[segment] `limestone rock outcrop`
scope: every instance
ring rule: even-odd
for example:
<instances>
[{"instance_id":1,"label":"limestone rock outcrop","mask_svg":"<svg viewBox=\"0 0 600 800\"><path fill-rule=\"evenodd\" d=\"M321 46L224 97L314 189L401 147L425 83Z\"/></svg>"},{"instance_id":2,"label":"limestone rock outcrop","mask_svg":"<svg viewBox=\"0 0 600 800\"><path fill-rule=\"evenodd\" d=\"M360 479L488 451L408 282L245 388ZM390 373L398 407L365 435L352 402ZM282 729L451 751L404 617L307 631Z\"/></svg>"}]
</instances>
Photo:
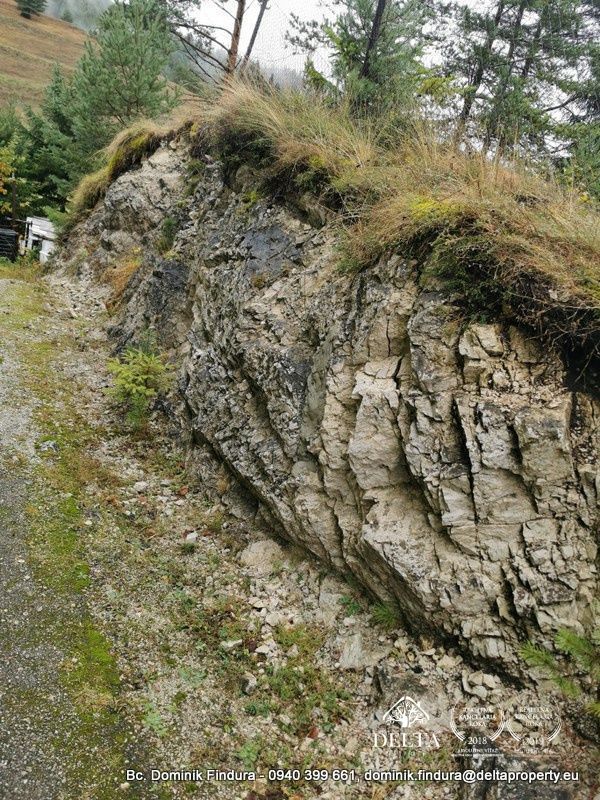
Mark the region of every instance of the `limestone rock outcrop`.
<instances>
[{"instance_id":1,"label":"limestone rock outcrop","mask_svg":"<svg viewBox=\"0 0 600 800\"><path fill-rule=\"evenodd\" d=\"M398 254L356 274L342 274L337 265L335 221L315 229L293 205L255 197L242 186L236 192L224 182L222 166L206 154L202 173L192 190L185 181L186 146L182 142L161 148L137 170L121 177L70 239L86 249L77 266L104 280L134 246L145 253L140 270L132 277L110 326L119 345L136 341L147 327L154 327L161 347L170 351L180 371L179 387L196 445L210 447L251 494L279 532L338 569L353 574L380 600L396 602L410 627L461 643L467 653L515 671L519 644L526 639L549 643L558 627L588 624L597 590L599 401L569 388L560 356L510 324L461 323L455 302L442 285L423 285L418 265ZM164 217L173 216L179 228L172 252L163 257L153 250Z\"/></svg>"}]
</instances>

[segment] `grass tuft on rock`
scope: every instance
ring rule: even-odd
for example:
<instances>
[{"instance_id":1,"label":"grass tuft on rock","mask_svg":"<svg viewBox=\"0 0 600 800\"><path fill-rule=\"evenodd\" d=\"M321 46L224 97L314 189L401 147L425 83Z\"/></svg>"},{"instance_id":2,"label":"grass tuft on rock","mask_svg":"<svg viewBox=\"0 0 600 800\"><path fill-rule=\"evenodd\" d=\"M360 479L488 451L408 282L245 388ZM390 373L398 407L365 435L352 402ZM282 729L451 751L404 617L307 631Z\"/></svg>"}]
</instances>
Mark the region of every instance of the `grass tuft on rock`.
<instances>
[{"instance_id":1,"label":"grass tuft on rock","mask_svg":"<svg viewBox=\"0 0 600 800\"><path fill-rule=\"evenodd\" d=\"M168 140L176 134L177 129L171 126L163 126L151 121L144 120L136 123L118 134L101 153L101 160L105 163L97 171L82 178L72 195L67 218L63 226L63 236L67 234L105 195L111 184L119 177L142 163L143 160L153 154L164 140Z\"/></svg>"},{"instance_id":2,"label":"grass tuft on rock","mask_svg":"<svg viewBox=\"0 0 600 800\"><path fill-rule=\"evenodd\" d=\"M197 119L180 124L179 134L188 137L193 159L209 147L221 157L227 174L232 178L241 166L252 166L260 192L262 188L293 200L315 219L328 219L327 211L336 210L342 231L339 258L340 271L352 275L395 253L414 263L425 288L445 290L468 318L489 321L501 320L527 327L537 336L563 348L573 375L581 373L600 386L600 214L586 194L540 175L532 165L461 150L426 123L392 114L378 118L359 118L343 103L334 106L318 95L270 87L246 81L233 81L200 103ZM75 217L94 205L117 176L139 163L176 129L160 132L142 122L116 139L107 151L107 166L82 182L73 199ZM314 207L325 212L314 216Z\"/></svg>"},{"instance_id":3,"label":"grass tuft on rock","mask_svg":"<svg viewBox=\"0 0 600 800\"><path fill-rule=\"evenodd\" d=\"M448 289L466 309L469 316L489 320L504 319L528 326L539 336L576 351L580 366L584 369L600 354L600 213L585 194L540 175L530 165L459 150L422 121L397 125L393 116L381 119L356 119L344 105L334 108L316 95L260 87L247 82L231 82L202 112L215 146L231 170L244 161L263 169L269 180L279 181L285 189L315 194L320 204L341 210L344 232L340 261L344 272L358 272L393 252L414 259L427 287Z\"/></svg>"},{"instance_id":4,"label":"grass tuft on rock","mask_svg":"<svg viewBox=\"0 0 600 800\"><path fill-rule=\"evenodd\" d=\"M80 182L74 192L71 200L69 216L63 227L63 232L67 233L86 211L94 207L104 196L111 182L111 175L107 165L93 173L84 177Z\"/></svg>"}]
</instances>

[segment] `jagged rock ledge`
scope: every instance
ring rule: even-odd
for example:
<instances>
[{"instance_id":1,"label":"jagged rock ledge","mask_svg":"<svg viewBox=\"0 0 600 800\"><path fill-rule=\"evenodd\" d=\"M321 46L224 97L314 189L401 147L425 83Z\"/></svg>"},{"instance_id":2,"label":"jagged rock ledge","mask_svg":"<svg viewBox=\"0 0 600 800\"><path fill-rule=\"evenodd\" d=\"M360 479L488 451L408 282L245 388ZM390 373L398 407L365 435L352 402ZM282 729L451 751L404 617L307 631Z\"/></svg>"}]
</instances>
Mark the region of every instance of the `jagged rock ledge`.
<instances>
[{"instance_id":1,"label":"jagged rock ledge","mask_svg":"<svg viewBox=\"0 0 600 800\"><path fill-rule=\"evenodd\" d=\"M410 627L458 642L471 657L492 662L513 674L519 671L518 646L527 638L548 644L560 626L580 628L589 623L597 590L598 472L597 464L600 406L596 398L568 389L562 358L517 328L487 324L462 325L453 302L443 287L424 289L416 265L398 254L354 275L343 275L337 267L335 221L314 228L304 213L251 191L251 174L242 168L234 189L225 182L221 165L207 153L193 159L184 139L166 143L136 169L118 177L88 218L74 229L60 254L59 267L87 273L104 283L140 248L143 256L122 297L113 299L112 332L120 346L137 340L147 328L155 329L160 347L170 351L180 370L180 388L196 447L208 446L243 484L278 531L338 569L353 574L379 599L396 602ZM161 257L156 247L165 218L175 219L178 231L172 251Z\"/></svg>"}]
</instances>

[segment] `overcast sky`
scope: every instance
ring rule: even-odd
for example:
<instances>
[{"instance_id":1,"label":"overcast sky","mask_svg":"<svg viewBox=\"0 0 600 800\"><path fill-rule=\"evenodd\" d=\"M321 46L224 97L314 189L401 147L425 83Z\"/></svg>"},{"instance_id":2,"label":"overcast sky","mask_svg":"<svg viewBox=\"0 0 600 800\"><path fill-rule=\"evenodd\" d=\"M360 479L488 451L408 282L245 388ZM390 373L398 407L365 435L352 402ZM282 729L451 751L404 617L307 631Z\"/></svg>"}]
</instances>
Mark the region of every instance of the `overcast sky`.
<instances>
[{"instance_id":1,"label":"overcast sky","mask_svg":"<svg viewBox=\"0 0 600 800\"><path fill-rule=\"evenodd\" d=\"M292 49L286 45L284 37L289 27L290 14L293 11L304 19L321 19L325 13L323 0L273 0L269 0L260 33L253 51L253 58L261 62L264 67L287 67L302 70L306 56L300 55L294 56ZM201 21L207 24L217 24L231 29L232 23L231 17L217 7L213 0L207 0L202 6L200 17ZM241 52L244 52L249 40L259 8L258 0L249 0L242 31L242 43ZM228 9L235 10L236 3L232 1L227 3ZM227 43L225 34L218 32L223 42Z\"/></svg>"}]
</instances>

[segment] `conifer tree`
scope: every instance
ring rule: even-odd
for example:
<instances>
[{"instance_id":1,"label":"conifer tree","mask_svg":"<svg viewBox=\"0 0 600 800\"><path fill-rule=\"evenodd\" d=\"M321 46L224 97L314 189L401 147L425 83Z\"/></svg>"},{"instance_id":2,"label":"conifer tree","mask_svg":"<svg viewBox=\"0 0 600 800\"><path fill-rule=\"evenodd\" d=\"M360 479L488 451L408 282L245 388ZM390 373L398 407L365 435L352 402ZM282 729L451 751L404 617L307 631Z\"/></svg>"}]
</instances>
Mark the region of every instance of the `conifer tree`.
<instances>
[{"instance_id":1,"label":"conifer tree","mask_svg":"<svg viewBox=\"0 0 600 800\"><path fill-rule=\"evenodd\" d=\"M33 16L38 15L43 13L46 7L46 0L16 0L16 4L22 17L29 19Z\"/></svg>"},{"instance_id":2,"label":"conifer tree","mask_svg":"<svg viewBox=\"0 0 600 800\"><path fill-rule=\"evenodd\" d=\"M73 110L75 135L83 152L90 153L107 143L116 132L142 117L154 117L171 109L178 99L169 88L163 72L173 48L164 10L153 0L131 0L130 4L118 0L100 17L95 40L87 43L73 78Z\"/></svg>"},{"instance_id":3,"label":"conifer tree","mask_svg":"<svg viewBox=\"0 0 600 800\"><path fill-rule=\"evenodd\" d=\"M27 110L25 123L18 134L17 149L24 156L22 172L39 194L44 205L62 208L69 192L82 175L97 168L99 164L99 152L117 132L141 117L153 117L171 108L177 97L169 88L162 72L169 55L172 41L162 11L150 0L131 0L130 4L116 3L101 16L95 41L88 44L72 78L66 78L56 66L39 111Z\"/></svg>"},{"instance_id":4,"label":"conifer tree","mask_svg":"<svg viewBox=\"0 0 600 800\"><path fill-rule=\"evenodd\" d=\"M551 651L528 642L521 648L521 654L528 665L542 669L567 697L574 699L583 698L583 710L591 716L600 719L600 629L594 629L589 637L582 636L567 628L562 628L557 632L554 643L557 650L566 656L570 662L571 675L563 663L559 662Z\"/></svg>"},{"instance_id":5,"label":"conifer tree","mask_svg":"<svg viewBox=\"0 0 600 800\"><path fill-rule=\"evenodd\" d=\"M79 146L75 135L73 110L75 103L72 85L55 64L50 83L47 88L39 111L27 110L24 134L21 138L21 148L26 156L24 163L24 175L36 186L46 205L61 208L74 180L90 167L90 163Z\"/></svg>"},{"instance_id":6,"label":"conifer tree","mask_svg":"<svg viewBox=\"0 0 600 800\"><path fill-rule=\"evenodd\" d=\"M423 69L419 62L426 12L423 4L410 0L335 0L328 6L334 17L323 22L301 20L298 15L292 15L293 33L287 38L299 50L311 54L322 44L332 49L333 85L308 60L306 73L309 83L318 88L328 89L334 94L345 94L361 107L373 106L379 108L387 102L400 103L407 101L414 92L417 80Z\"/></svg>"},{"instance_id":7,"label":"conifer tree","mask_svg":"<svg viewBox=\"0 0 600 800\"><path fill-rule=\"evenodd\" d=\"M523 143L534 144L542 150L560 124L573 122L597 92L597 83L592 80L592 68L599 30L596 4L579 0L494 0L486 5L457 7L459 35L454 32L446 47L445 72L455 76L462 85L462 104L458 115L459 133L477 137L479 131L486 149L496 145L501 151Z\"/></svg>"}]
</instances>

